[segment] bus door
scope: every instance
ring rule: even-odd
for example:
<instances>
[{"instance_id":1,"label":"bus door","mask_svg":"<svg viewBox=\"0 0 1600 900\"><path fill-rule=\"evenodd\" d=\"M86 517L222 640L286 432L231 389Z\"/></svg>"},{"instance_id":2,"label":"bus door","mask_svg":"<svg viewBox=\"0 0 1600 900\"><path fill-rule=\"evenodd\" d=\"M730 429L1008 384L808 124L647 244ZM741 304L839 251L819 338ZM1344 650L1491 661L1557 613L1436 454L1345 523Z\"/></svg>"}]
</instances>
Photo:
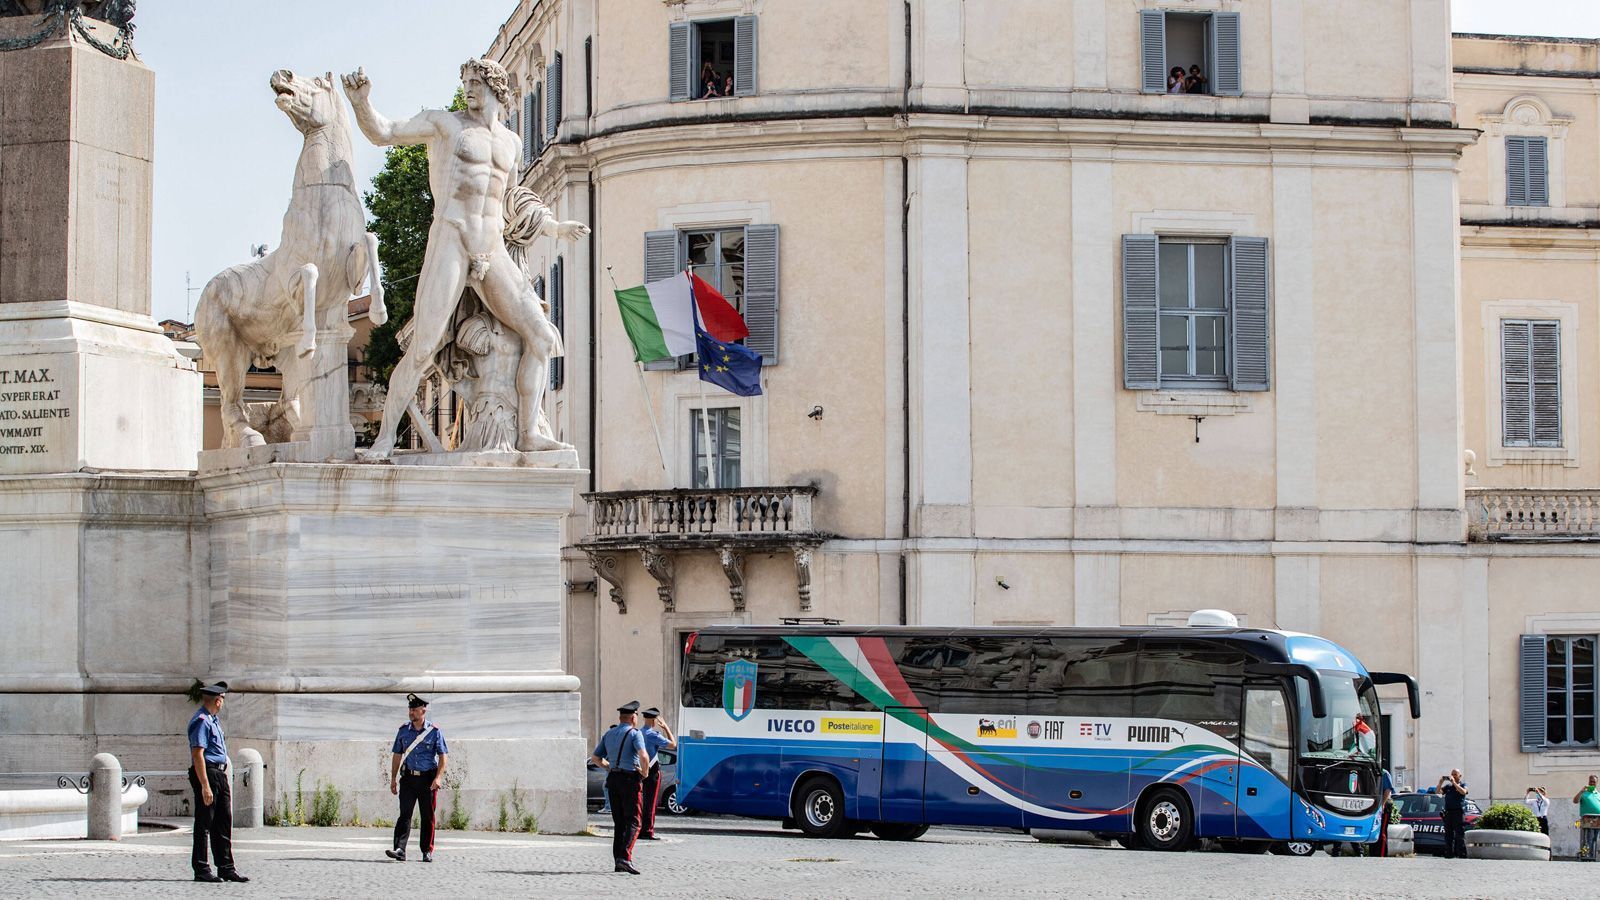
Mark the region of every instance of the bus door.
<instances>
[{"instance_id":1,"label":"bus door","mask_svg":"<svg viewBox=\"0 0 1600 900\"><path fill-rule=\"evenodd\" d=\"M1252 683L1245 684L1240 738L1241 756L1237 781L1236 833L1239 838L1285 840L1291 836L1292 782L1292 752L1290 706L1280 683Z\"/></svg>"},{"instance_id":2,"label":"bus door","mask_svg":"<svg viewBox=\"0 0 1600 900\"><path fill-rule=\"evenodd\" d=\"M923 802L927 755L927 712L925 708L887 707L883 715L880 800L882 821L920 823L925 821Z\"/></svg>"}]
</instances>

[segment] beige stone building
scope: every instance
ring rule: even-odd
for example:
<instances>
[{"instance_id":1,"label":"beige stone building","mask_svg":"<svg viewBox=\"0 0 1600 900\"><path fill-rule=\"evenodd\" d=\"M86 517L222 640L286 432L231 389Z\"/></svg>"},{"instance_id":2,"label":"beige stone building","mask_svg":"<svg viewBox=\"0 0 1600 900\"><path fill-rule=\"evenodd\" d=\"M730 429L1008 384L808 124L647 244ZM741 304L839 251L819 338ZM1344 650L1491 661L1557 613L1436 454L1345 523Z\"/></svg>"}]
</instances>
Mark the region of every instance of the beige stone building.
<instances>
[{"instance_id":1,"label":"beige stone building","mask_svg":"<svg viewBox=\"0 0 1600 900\"><path fill-rule=\"evenodd\" d=\"M569 525L567 669L583 677L587 728L623 699L676 709L676 667L685 633L707 625L806 616L909 625L1178 623L1194 608L1226 607L1250 625L1316 632L1351 647L1370 668L1415 673L1424 687L1424 718L1412 723L1391 687L1390 764L1411 784L1462 765L1480 797L1518 796L1531 779L1559 794L1600 763L1593 722L1594 636L1600 629L1600 491L1600 136L1595 43L1451 35L1448 0L910 0L522 0L489 51L513 73L527 154L523 180L567 217L593 224L591 242L532 247L527 265L544 280L568 349L548 402L554 428L592 464L592 491ZM636 366L610 290L677 272L689 264L739 306L766 361L760 398L702 388L690 366ZM1185 93L1168 92L1182 65Z\"/></svg>"}]
</instances>

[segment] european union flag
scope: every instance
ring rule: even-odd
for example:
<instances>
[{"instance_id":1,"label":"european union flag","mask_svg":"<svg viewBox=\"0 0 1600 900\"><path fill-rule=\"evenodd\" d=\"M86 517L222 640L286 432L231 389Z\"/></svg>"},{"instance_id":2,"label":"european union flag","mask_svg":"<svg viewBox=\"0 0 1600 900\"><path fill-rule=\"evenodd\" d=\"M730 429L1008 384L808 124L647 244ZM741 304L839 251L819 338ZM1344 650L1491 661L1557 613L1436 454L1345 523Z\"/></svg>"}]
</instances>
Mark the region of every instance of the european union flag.
<instances>
[{"instance_id":1,"label":"european union flag","mask_svg":"<svg viewBox=\"0 0 1600 900\"><path fill-rule=\"evenodd\" d=\"M762 394L760 379L762 360L760 355L739 344L718 341L696 324L697 357L700 379L723 388L734 394L742 396L756 396Z\"/></svg>"}]
</instances>

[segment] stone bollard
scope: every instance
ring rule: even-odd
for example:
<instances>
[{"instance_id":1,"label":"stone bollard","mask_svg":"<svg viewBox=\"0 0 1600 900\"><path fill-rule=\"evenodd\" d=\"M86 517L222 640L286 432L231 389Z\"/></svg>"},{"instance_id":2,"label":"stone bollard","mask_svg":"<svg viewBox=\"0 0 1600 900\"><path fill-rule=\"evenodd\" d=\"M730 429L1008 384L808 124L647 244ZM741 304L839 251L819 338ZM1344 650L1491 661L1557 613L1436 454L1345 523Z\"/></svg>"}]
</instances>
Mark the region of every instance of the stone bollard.
<instances>
[{"instance_id":1,"label":"stone bollard","mask_svg":"<svg viewBox=\"0 0 1600 900\"><path fill-rule=\"evenodd\" d=\"M114 754L100 753L93 757L90 770L91 784L88 796L86 837L90 840L120 840L122 813L122 766Z\"/></svg>"},{"instance_id":2,"label":"stone bollard","mask_svg":"<svg viewBox=\"0 0 1600 900\"><path fill-rule=\"evenodd\" d=\"M264 826L264 799L265 795L264 762L259 752L251 748L245 748L238 752L238 768L240 781L238 785L242 790L235 794L234 813L234 828L259 828Z\"/></svg>"}]
</instances>

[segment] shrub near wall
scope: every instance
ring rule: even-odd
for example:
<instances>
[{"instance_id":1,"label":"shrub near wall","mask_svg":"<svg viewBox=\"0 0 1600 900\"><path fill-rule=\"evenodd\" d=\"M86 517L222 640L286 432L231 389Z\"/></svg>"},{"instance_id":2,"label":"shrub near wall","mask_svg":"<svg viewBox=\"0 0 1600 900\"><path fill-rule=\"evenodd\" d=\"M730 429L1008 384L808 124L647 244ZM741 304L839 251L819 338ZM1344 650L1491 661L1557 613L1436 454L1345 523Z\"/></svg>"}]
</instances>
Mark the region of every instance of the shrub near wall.
<instances>
[{"instance_id":1,"label":"shrub near wall","mask_svg":"<svg viewBox=\"0 0 1600 900\"><path fill-rule=\"evenodd\" d=\"M1546 860L1550 858L1550 842L1548 837L1539 832L1537 820L1529 809L1520 804L1500 803L1492 806L1479 818L1477 826L1466 834L1466 844L1469 857L1483 859Z\"/></svg>"}]
</instances>

